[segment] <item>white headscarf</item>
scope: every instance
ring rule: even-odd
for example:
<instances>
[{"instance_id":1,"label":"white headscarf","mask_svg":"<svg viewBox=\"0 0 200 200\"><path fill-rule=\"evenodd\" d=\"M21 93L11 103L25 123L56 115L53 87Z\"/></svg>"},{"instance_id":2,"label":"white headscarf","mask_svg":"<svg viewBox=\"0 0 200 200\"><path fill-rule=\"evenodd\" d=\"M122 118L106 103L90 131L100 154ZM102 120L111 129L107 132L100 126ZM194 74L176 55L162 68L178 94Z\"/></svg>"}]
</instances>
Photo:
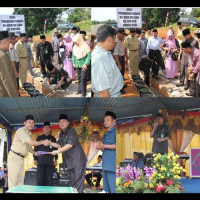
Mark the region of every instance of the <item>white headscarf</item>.
<instances>
[{"instance_id":1,"label":"white headscarf","mask_svg":"<svg viewBox=\"0 0 200 200\"><path fill-rule=\"evenodd\" d=\"M90 47L85 42L80 34L76 34L73 38L72 41L78 43L79 45L79 46L75 44L73 48L73 54L77 57L75 58L80 59L86 56L87 54L87 53L91 52Z\"/></svg>"}]
</instances>

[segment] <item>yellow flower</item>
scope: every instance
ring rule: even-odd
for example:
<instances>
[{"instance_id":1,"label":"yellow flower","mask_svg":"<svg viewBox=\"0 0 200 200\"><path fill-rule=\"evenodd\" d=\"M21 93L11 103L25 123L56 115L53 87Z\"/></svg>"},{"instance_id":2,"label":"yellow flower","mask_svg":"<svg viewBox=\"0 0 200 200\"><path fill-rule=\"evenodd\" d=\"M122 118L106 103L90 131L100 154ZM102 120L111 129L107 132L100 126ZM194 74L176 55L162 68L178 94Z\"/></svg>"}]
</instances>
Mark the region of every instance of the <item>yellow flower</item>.
<instances>
[{"instance_id":1,"label":"yellow flower","mask_svg":"<svg viewBox=\"0 0 200 200\"><path fill-rule=\"evenodd\" d=\"M141 179L141 176L139 176L138 179Z\"/></svg>"},{"instance_id":2,"label":"yellow flower","mask_svg":"<svg viewBox=\"0 0 200 200\"><path fill-rule=\"evenodd\" d=\"M183 169L183 172L186 172L186 169Z\"/></svg>"},{"instance_id":3,"label":"yellow flower","mask_svg":"<svg viewBox=\"0 0 200 200\"><path fill-rule=\"evenodd\" d=\"M160 172L158 175L159 176L161 176Z\"/></svg>"},{"instance_id":4,"label":"yellow flower","mask_svg":"<svg viewBox=\"0 0 200 200\"><path fill-rule=\"evenodd\" d=\"M168 155L168 159L170 159L170 155Z\"/></svg>"},{"instance_id":5,"label":"yellow flower","mask_svg":"<svg viewBox=\"0 0 200 200\"><path fill-rule=\"evenodd\" d=\"M164 176L161 176L162 179L164 179Z\"/></svg>"},{"instance_id":6,"label":"yellow flower","mask_svg":"<svg viewBox=\"0 0 200 200\"><path fill-rule=\"evenodd\" d=\"M176 166L176 163L171 164L174 166Z\"/></svg>"},{"instance_id":7,"label":"yellow flower","mask_svg":"<svg viewBox=\"0 0 200 200\"><path fill-rule=\"evenodd\" d=\"M153 165L153 169L154 168L157 166Z\"/></svg>"},{"instance_id":8,"label":"yellow flower","mask_svg":"<svg viewBox=\"0 0 200 200\"><path fill-rule=\"evenodd\" d=\"M148 188L149 184L148 186L148 183L144 183L144 187L147 188Z\"/></svg>"},{"instance_id":9,"label":"yellow flower","mask_svg":"<svg viewBox=\"0 0 200 200\"><path fill-rule=\"evenodd\" d=\"M173 156L174 156L174 153L171 153L168 155Z\"/></svg>"},{"instance_id":10,"label":"yellow flower","mask_svg":"<svg viewBox=\"0 0 200 200\"><path fill-rule=\"evenodd\" d=\"M155 155L157 154L153 154L153 157L157 156Z\"/></svg>"},{"instance_id":11,"label":"yellow flower","mask_svg":"<svg viewBox=\"0 0 200 200\"><path fill-rule=\"evenodd\" d=\"M179 164L176 164L177 167L179 167Z\"/></svg>"},{"instance_id":12,"label":"yellow flower","mask_svg":"<svg viewBox=\"0 0 200 200\"><path fill-rule=\"evenodd\" d=\"M158 167L161 165L157 164L155 165Z\"/></svg>"},{"instance_id":13,"label":"yellow flower","mask_svg":"<svg viewBox=\"0 0 200 200\"><path fill-rule=\"evenodd\" d=\"M158 160L157 156L155 159L154 157L154 161L157 161Z\"/></svg>"},{"instance_id":14,"label":"yellow flower","mask_svg":"<svg viewBox=\"0 0 200 200\"><path fill-rule=\"evenodd\" d=\"M177 174L180 174L180 170L179 171L178 169Z\"/></svg>"},{"instance_id":15,"label":"yellow flower","mask_svg":"<svg viewBox=\"0 0 200 200\"><path fill-rule=\"evenodd\" d=\"M119 186L120 182L121 182L119 178L117 178L116 181L116 186Z\"/></svg>"},{"instance_id":16,"label":"yellow flower","mask_svg":"<svg viewBox=\"0 0 200 200\"><path fill-rule=\"evenodd\" d=\"M177 156L176 154L176 158L179 158L178 154Z\"/></svg>"},{"instance_id":17,"label":"yellow flower","mask_svg":"<svg viewBox=\"0 0 200 200\"><path fill-rule=\"evenodd\" d=\"M153 188L154 187L152 183L150 181L149 186L151 188Z\"/></svg>"}]
</instances>

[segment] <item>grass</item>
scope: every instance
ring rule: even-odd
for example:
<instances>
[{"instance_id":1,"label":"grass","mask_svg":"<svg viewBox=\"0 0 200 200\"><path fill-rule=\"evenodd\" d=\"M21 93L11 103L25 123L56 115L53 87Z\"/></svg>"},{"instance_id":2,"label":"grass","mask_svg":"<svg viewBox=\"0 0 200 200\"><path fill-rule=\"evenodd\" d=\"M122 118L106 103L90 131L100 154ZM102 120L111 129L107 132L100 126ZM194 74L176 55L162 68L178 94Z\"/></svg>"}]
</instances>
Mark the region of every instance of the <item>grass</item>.
<instances>
[{"instance_id":1,"label":"grass","mask_svg":"<svg viewBox=\"0 0 200 200\"><path fill-rule=\"evenodd\" d=\"M74 24L79 27L80 27L80 30L85 31L86 31L87 34L91 34L91 20L84 20L86 21L81 21Z\"/></svg>"}]
</instances>

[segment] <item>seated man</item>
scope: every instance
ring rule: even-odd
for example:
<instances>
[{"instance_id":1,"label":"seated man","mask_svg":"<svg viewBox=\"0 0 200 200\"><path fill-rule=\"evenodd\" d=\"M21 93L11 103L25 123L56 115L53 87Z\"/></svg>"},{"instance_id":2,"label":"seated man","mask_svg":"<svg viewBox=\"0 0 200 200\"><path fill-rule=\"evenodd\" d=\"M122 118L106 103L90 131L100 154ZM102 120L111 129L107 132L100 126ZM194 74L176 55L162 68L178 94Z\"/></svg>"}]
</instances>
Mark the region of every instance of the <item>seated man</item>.
<instances>
[{"instance_id":1,"label":"seated man","mask_svg":"<svg viewBox=\"0 0 200 200\"><path fill-rule=\"evenodd\" d=\"M56 89L61 88L67 90L68 86L70 85L72 81L67 72L60 66L59 65L55 66L51 63L49 63L51 62L47 63L47 74L46 79L48 87L49 86L53 84L56 84Z\"/></svg>"},{"instance_id":2,"label":"seated man","mask_svg":"<svg viewBox=\"0 0 200 200\"><path fill-rule=\"evenodd\" d=\"M137 152L134 152L133 159L132 163L131 164L132 167L134 167L142 169L144 168L144 162L141 158L140 160Z\"/></svg>"},{"instance_id":3,"label":"seated man","mask_svg":"<svg viewBox=\"0 0 200 200\"><path fill-rule=\"evenodd\" d=\"M103 171L101 170L96 170L93 172L93 176L92 173L88 173L85 177L87 182L89 186L92 186L93 185L92 180L92 176L95 177L97 177L96 186L97 189L101 188L100 187L100 183L102 176L101 172ZM93 167L102 167L102 157L100 154L98 157L98 162L96 163L94 163Z\"/></svg>"}]
</instances>

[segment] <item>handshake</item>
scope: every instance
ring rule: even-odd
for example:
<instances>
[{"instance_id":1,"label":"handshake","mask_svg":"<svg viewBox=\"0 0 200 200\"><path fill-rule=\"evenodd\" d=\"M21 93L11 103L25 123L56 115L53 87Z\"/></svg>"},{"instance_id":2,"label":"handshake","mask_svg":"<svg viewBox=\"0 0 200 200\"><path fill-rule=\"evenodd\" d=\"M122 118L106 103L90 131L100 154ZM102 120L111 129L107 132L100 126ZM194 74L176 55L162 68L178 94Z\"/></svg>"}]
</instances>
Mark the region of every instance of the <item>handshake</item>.
<instances>
[{"instance_id":1,"label":"handshake","mask_svg":"<svg viewBox=\"0 0 200 200\"><path fill-rule=\"evenodd\" d=\"M43 140L42 143L44 146L49 146L51 143L51 141L46 139L47 140Z\"/></svg>"}]
</instances>

